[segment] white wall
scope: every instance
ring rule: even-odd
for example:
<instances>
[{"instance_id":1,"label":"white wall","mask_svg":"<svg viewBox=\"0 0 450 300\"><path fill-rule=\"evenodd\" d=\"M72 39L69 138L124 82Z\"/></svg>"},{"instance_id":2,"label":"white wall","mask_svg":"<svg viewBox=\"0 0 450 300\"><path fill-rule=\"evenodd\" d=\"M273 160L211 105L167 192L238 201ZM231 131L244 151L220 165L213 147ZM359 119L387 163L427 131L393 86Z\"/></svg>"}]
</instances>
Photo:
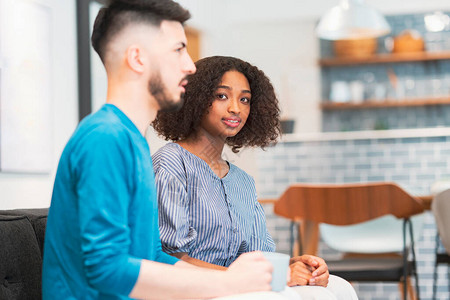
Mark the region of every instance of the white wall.
<instances>
[{"instance_id":1,"label":"white wall","mask_svg":"<svg viewBox=\"0 0 450 300\"><path fill-rule=\"evenodd\" d=\"M193 16L192 23L197 25L202 28L212 28L218 24L226 24L245 21L262 23L272 20L283 20L309 18L318 18L326 12L331 7L338 4L340 0L318 0L314 1L284 0L275 1L271 0L206 0L178 0L179 3L190 10ZM450 9L450 2L446 0L365 0L366 3L386 14L397 14L421 12Z\"/></svg>"},{"instance_id":2,"label":"white wall","mask_svg":"<svg viewBox=\"0 0 450 300\"><path fill-rule=\"evenodd\" d=\"M53 83L52 96L53 108L52 112L53 134L53 171L48 175L16 174L0 173L0 209L35 207L44 207L49 206L57 162L64 146L77 124L78 120L78 110L76 36L75 0L46 0L52 9L52 33L53 37L52 52Z\"/></svg>"}]
</instances>

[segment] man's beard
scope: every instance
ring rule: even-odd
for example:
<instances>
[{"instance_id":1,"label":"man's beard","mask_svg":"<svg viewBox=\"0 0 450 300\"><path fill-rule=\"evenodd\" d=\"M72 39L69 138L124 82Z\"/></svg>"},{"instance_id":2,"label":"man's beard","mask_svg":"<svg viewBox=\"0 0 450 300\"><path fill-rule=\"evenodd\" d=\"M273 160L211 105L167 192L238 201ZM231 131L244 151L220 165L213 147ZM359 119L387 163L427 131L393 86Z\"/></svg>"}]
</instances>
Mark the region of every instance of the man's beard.
<instances>
[{"instance_id":1,"label":"man's beard","mask_svg":"<svg viewBox=\"0 0 450 300\"><path fill-rule=\"evenodd\" d=\"M163 83L160 76L159 72L150 78L148 88L150 93L155 99L160 107L159 111L166 112L171 112L178 111L183 106L184 102L184 93L180 94L180 99L181 100L177 101L171 98L168 94L166 87Z\"/></svg>"}]
</instances>

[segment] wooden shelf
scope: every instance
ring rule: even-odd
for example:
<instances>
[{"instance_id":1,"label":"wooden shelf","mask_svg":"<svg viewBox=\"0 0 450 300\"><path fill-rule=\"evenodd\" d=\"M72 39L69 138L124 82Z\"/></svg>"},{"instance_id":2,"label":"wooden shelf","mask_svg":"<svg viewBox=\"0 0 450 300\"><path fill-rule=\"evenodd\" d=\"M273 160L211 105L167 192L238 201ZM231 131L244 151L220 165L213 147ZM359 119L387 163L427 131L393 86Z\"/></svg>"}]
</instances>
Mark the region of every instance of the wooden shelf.
<instances>
[{"instance_id":1,"label":"wooden shelf","mask_svg":"<svg viewBox=\"0 0 450 300\"><path fill-rule=\"evenodd\" d=\"M425 98L403 99L386 99L381 101L371 100L360 103L354 103L350 102L344 103L334 103L329 100L320 104L321 108L324 110L340 110L357 109L374 108L397 107L408 107L419 106L442 105L450 105L450 97L441 97L437 98Z\"/></svg>"},{"instance_id":2,"label":"wooden shelf","mask_svg":"<svg viewBox=\"0 0 450 300\"><path fill-rule=\"evenodd\" d=\"M443 52L427 52L405 53L382 54L378 54L368 57L361 58L359 57L337 58L323 58L319 60L319 65L323 67L341 66L358 65L370 64L385 63L393 63L410 62L425 61L450 60L450 51Z\"/></svg>"}]
</instances>

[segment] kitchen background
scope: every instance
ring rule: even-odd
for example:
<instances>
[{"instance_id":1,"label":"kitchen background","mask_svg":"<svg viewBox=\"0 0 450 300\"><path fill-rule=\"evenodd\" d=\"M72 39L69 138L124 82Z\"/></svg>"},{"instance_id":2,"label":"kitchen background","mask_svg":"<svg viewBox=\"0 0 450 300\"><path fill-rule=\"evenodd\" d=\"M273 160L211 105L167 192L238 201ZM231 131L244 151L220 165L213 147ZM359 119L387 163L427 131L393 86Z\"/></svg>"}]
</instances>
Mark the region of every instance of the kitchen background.
<instances>
[{"instance_id":1,"label":"kitchen background","mask_svg":"<svg viewBox=\"0 0 450 300\"><path fill-rule=\"evenodd\" d=\"M271 79L279 96L283 119L294 120L293 133L285 135L277 146L263 151L250 149L241 151L237 156L227 151L227 159L241 167L255 177L260 198L277 198L291 182L349 182L390 180L398 183L412 194L419 195L429 194L432 183L450 177L449 94L450 81L449 28L444 26L440 31L427 30L424 17L438 11L448 17L450 10L450 2L442 0L411 0L406 3L402 0L366 0L368 4L377 8L386 15L393 28L391 37L395 37L405 29L414 29L422 36L427 52L436 54L440 58L409 61L366 64L333 64L331 44L317 39L313 30L319 18L327 9L337 4L337 0L304 1L290 0L271 1L231 0L184 0L178 2L190 9L193 16L188 25L200 33L200 56L219 55L231 55L247 60L261 68ZM43 173L22 173L0 172L0 208L45 207L49 205L57 163L63 147L78 123L78 66L76 20L77 0L0 0L0 5L23 2L38 3L50 8L51 14L50 44L51 58L51 103L49 120L51 127L51 171ZM418 245L420 281L422 299L430 299L435 229L433 218L427 213L423 236ZM267 212L268 226L277 242L279 251L288 252L288 222L273 215L272 205L264 205ZM362 299L399 299L398 287L393 284L364 285L356 286ZM440 269L439 299L449 299L445 269ZM150 132L148 138L153 152L165 143ZM383 38L378 41L378 52L387 53L391 43ZM93 95L99 97L94 103L105 100L95 90L102 90L103 86L93 86ZM335 256L331 250L323 248L321 254ZM2 19L9 12L0 9ZM1 26L2 33L9 26Z\"/></svg>"},{"instance_id":2,"label":"kitchen background","mask_svg":"<svg viewBox=\"0 0 450 300\"><path fill-rule=\"evenodd\" d=\"M446 129L432 135L428 132L417 130L414 137L405 137L400 131L398 136L385 137L381 134L372 136L348 134L326 136L322 139L294 138L264 152L260 152L258 158L258 166L261 174L259 195L263 198L278 198L288 185L295 182L318 183L340 183L378 181L393 181L413 195L428 195L433 183L443 178L450 178L450 130ZM421 237L416 246L421 299L431 299L432 293L436 228L432 214L427 211ZM273 205L265 204L269 229L276 239L278 250L289 254L289 221L273 215ZM355 284L360 299L400 299L397 284ZM446 267L439 267L438 299L449 299ZM339 253L320 246L319 253L324 257L335 260Z\"/></svg>"},{"instance_id":3,"label":"kitchen background","mask_svg":"<svg viewBox=\"0 0 450 300\"><path fill-rule=\"evenodd\" d=\"M376 181L394 181L413 195L429 195L431 186L437 181L450 179L450 131L447 127L450 123L450 20L448 12L388 15L387 20L392 29L391 35L378 39L377 54L388 58L396 36L411 32L424 43L425 51L434 58L413 56L404 62L393 57L380 63L362 58L336 58L333 42L320 40L320 53L321 82L320 89L322 114L321 123L323 134L310 135L302 134L286 135L282 143L258 154L259 184L259 195L263 198L278 198L289 185L296 182L315 183L342 183ZM416 244L421 299L432 299L436 228L432 214L427 211L420 241ZM279 251L289 252L289 221L273 215L273 205L265 204L269 227L275 236ZM360 299L400 299L397 284L355 284ZM449 295L446 268L439 268L438 299L449 299ZM338 258L340 254L322 244L319 250L321 257ZM430 16L435 16L443 21L441 29L434 31L429 23Z\"/></svg>"},{"instance_id":4,"label":"kitchen background","mask_svg":"<svg viewBox=\"0 0 450 300\"><path fill-rule=\"evenodd\" d=\"M360 103L369 99L378 103L377 107L366 107L362 106L345 109L326 105L322 117L322 131L346 131L380 129L417 128L445 126L450 125L450 29L450 15L444 12L434 13L425 13L393 15L385 17L393 30L389 36L378 39L378 53L385 53L391 50L394 37L410 31L423 41L427 53L434 55L437 59L430 60L426 58L412 57L411 61L391 61L384 63L343 64L338 66L322 64L322 98L340 101L350 101L354 103ZM334 57L332 42L322 40L320 44L321 48L321 57ZM441 26L436 31L430 18L436 20ZM386 99L390 99L391 106L381 104ZM439 100L442 105L431 105Z\"/></svg>"}]
</instances>

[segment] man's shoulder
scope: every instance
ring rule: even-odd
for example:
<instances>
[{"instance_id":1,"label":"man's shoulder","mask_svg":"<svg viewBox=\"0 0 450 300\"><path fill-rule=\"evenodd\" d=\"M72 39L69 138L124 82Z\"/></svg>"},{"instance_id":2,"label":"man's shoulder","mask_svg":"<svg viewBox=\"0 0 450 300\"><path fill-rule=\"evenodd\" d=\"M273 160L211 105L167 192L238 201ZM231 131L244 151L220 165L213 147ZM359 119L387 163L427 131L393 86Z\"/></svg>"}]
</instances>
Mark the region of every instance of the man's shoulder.
<instances>
[{"instance_id":1,"label":"man's shoulder","mask_svg":"<svg viewBox=\"0 0 450 300\"><path fill-rule=\"evenodd\" d=\"M100 155L108 154L109 156L113 155L124 158L130 159L134 152L129 149L135 148L138 142L133 133L118 119L111 116L100 115L96 113L84 119L79 125L68 142L64 150L63 156L68 158L73 161L90 158L94 159Z\"/></svg>"},{"instance_id":2,"label":"man's shoulder","mask_svg":"<svg viewBox=\"0 0 450 300\"><path fill-rule=\"evenodd\" d=\"M126 129L125 125L118 115L112 110L105 107L90 115L83 119L80 123L78 127L79 130L97 130L101 132L115 132Z\"/></svg>"},{"instance_id":3,"label":"man's shoulder","mask_svg":"<svg viewBox=\"0 0 450 300\"><path fill-rule=\"evenodd\" d=\"M123 145L125 140L129 140L127 131L119 126L107 126L111 124L99 123L93 123L89 124L83 124L76 130L74 134L71 138L68 144L69 147L80 148L88 147L103 148L108 148L114 145Z\"/></svg>"},{"instance_id":4,"label":"man's shoulder","mask_svg":"<svg viewBox=\"0 0 450 300\"><path fill-rule=\"evenodd\" d=\"M129 137L131 132L118 116L108 111L101 110L82 120L73 135L73 139L78 140L90 141L98 143L105 142L120 143L122 139Z\"/></svg>"}]
</instances>

